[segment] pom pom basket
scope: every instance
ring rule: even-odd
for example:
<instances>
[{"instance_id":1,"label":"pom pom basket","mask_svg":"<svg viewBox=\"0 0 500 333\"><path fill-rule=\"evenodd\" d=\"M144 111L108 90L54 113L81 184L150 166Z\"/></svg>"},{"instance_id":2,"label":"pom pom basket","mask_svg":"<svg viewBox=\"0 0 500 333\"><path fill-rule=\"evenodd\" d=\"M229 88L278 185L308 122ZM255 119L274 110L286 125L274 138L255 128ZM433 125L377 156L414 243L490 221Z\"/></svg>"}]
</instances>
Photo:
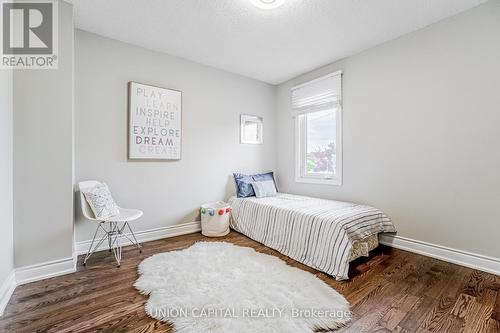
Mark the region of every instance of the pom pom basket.
<instances>
[{"instance_id":1,"label":"pom pom basket","mask_svg":"<svg viewBox=\"0 0 500 333\"><path fill-rule=\"evenodd\" d=\"M229 220L231 212L231 207L227 203L220 201L218 202L205 204L201 206L200 212L201 214L201 220L202 234L209 237L219 237L227 235L229 232Z\"/></svg>"}]
</instances>

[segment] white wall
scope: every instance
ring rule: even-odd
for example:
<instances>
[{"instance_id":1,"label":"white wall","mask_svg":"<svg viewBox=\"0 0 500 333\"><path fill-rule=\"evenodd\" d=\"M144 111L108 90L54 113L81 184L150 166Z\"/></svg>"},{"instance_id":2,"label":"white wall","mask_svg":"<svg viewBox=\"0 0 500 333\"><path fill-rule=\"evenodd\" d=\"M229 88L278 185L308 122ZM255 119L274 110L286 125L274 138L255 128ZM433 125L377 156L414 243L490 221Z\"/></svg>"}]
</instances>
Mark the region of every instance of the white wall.
<instances>
[{"instance_id":1,"label":"white wall","mask_svg":"<svg viewBox=\"0 0 500 333\"><path fill-rule=\"evenodd\" d=\"M55 70L16 70L14 74L14 228L15 266L20 267L72 257L73 229L73 164L72 159L73 147L73 30L72 5L60 0L59 5L59 68Z\"/></svg>"},{"instance_id":2,"label":"white wall","mask_svg":"<svg viewBox=\"0 0 500 333\"><path fill-rule=\"evenodd\" d=\"M13 181L12 177L13 163L12 137L13 133L12 129L13 125L12 120L12 85L12 70L0 70L0 152L1 156L0 161L0 210L1 214L0 223L0 288L6 279L13 270L14 266L13 243Z\"/></svg>"},{"instance_id":3,"label":"white wall","mask_svg":"<svg viewBox=\"0 0 500 333\"><path fill-rule=\"evenodd\" d=\"M274 118L275 87L266 84L195 63L77 30L75 46L76 62L75 131L76 181L95 179L108 183L119 206L143 209L144 217L133 226L137 230L147 230L195 221L198 217L198 208L201 203L225 199L229 191L235 191L229 175L234 171L252 172L272 170L275 165ZM127 160L127 84L130 80L183 91L182 130L182 160L169 162L161 161L140 162ZM239 145L239 120L240 114L254 114L264 117L264 145ZM91 240L96 224L84 220L78 212L76 227L76 241Z\"/></svg>"},{"instance_id":4,"label":"white wall","mask_svg":"<svg viewBox=\"0 0 500 333\"><path fill-rule=\"evenodd\" d=\"M492 1L482 6L362 53L301 76L279 86L277 100L278 105L277 124L278 170L281 189L288 192L371 204L382 209L393 218L401 236L500 258L500 248L498 240L500 233L500 130L500 1ZM331 186L294 183L294 126L290 115L290 88L294 85L339 69L344 69L344 186Z\"/></svg>"}]
</instances>

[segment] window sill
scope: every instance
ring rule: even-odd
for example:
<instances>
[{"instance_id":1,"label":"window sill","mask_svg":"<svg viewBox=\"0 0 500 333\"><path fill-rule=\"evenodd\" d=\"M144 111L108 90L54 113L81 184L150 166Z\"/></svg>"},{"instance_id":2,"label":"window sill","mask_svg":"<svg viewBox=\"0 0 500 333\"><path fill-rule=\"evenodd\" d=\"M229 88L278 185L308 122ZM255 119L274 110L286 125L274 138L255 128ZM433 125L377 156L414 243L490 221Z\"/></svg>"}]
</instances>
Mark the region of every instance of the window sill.
<instances>
[{"instance_id":1,"label":"window sill","mask_svg":"<svg viewBox=\"0 0 500 333\"><path fill-rule=\"evenodd\" d=\"M326 179L322 178L306 177L296 177L295 181L298 183L318 184L322 185L326 185L341 186L342 184L342 180L338 178Z\"/></svg>"}]
</instances>

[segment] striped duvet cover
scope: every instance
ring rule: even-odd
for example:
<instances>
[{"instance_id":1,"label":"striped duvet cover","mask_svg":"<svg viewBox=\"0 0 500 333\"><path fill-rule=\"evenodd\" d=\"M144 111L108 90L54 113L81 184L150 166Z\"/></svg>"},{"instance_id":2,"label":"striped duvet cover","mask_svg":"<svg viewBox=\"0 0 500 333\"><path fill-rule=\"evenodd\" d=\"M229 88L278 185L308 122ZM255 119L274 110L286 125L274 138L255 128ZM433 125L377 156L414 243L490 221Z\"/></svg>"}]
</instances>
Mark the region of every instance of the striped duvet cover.
<instances>
[{"instance_id":1,"label":"striped duvet cover","mask_svg":"<svg viewBox=\"0 0 500 333\"><path fill-rule=\"evenodd\" d=\"M304 264L334 276L338 280L348 279L349 258L353 243L380 232L395 232L396 230L390 219L378 209L364 205L286 194L280 194L276 197L262 198L231 198L229 201L232 207L232 216L231 227L237 231Z\"/></svg>"}]
</instances>

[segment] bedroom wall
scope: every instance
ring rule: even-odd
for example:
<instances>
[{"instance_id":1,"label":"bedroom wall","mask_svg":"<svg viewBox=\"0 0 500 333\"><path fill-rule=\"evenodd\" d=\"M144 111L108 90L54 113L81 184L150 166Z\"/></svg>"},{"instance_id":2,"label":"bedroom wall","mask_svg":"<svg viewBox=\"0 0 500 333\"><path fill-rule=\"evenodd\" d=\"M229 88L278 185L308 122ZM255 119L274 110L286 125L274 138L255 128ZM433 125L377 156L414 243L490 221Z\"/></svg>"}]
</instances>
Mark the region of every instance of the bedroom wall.
<instances>
[{"instance_id":1,"label":"bedroom wall","mask_svg":"<svg viewBox=\"0 0 500 333\"><path fill-rule=\"evenodd\" d=\"M199 218L197 209L201 203L225 199L234 189L230 176L233 171L252 172L273 170L275 166L274 121L275 87L264 83L164 54L148 50L82 31L77 29L75 49L76 58L75 97L75 163L76 181L95 179L107 182L119 206L142 209L145 215L133 226L136 231L141 231L167 227L195 221ZM183 91L182 136L182 161L127 161L127 85L130 80ZM264 117L264 145L239 145L239 122L240 114L252 114ZM83 219L77 208L76 242L91 239L96 225Z\"/></svg>"},{"instance_id":2,"label":"bedroom wall","mask_svg":"<svg viewBox=\"0 0 500 333\"><path fill-rule=\"evenodd\" d=\"M60 0L58 5L59 13L58 27L59 31L59 69L49 70L16 70L14 74L14 228L15 262L16 268L49 262L66 260L71 267L73 247L73 124L73 24L72 5Z\"/></svg>"},{"instance_id":3,"label":"bedroom wall","mask_svg":"<svg viewBox=\"0 0 500 333\"><path fill-rule=\"evenodd\" d=\"M13 105L12 100L13 88L13 81L12 70L1 69L0 72L0 152L1 156L0 161L0 211L2 215L0 219L0 315L3 310L1 303L5 292L2 288L7 279L12 272L14 267L13 258L13 166L13 153L12 146L13 142L12 138L13 132L12 111Z\"/></svg>"},{"instance_id":4,"label":"bedroom wall","mask_svg":"<svg viewBox=\"0 0 500 333\"><path fill-rule=\"evenodd\" d=\"M500 1L490 1L482 6L369 50L303 75L280 85L277 91L277 141L279 186L282 191L334 199L366 203L380 208L393 218L400 236L494 257L500 258L498 239L500 232L500 155L497 150L500 145L499 125L500 121ZM340 69L344 70L344 102L343 135L344 186L299 184L294 181L294 123L290 116L290 88L294 85Z\"/></svg>"}]
</instances>

